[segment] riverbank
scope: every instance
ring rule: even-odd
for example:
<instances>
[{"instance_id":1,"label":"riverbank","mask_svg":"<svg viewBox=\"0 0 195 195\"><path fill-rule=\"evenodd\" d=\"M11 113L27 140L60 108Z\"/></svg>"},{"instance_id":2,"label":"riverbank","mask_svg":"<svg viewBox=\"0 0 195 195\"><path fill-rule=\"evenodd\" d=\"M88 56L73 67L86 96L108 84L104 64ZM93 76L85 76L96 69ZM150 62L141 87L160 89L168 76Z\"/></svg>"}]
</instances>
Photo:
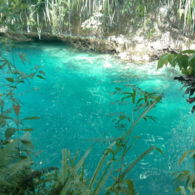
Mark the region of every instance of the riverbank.
<instances>
[{"instance_id":1,"label":"riverbank","mask_svg":"<svg viewBox=\"0 0 195 195\"><path fill-rule=\"evenodd\" d=\"M111 36L105 39L100 39L93 37L87 37L67 35L56 35L49 33L41 33L41 41L57 41L62 42L66 44L74 46L74 47L88 51L92 51L100 53L108 53L114 55L115 57L127 62L141 63L150 62L157 60L165 53L176 53L186 49L195 49L195 42L191 41L190 38L180 35L179 34L176 41L174 37L170 32L166 32L159 37L153 40L144 39L143 37L139 36L135 36L130 39L126 38L124 35L116 36ZM38 41L40 40L38 34L35 32L22 32L18 33L9 31L1 31L0 36L10 38L19 42Z\"/></svg>"}]
</instances>

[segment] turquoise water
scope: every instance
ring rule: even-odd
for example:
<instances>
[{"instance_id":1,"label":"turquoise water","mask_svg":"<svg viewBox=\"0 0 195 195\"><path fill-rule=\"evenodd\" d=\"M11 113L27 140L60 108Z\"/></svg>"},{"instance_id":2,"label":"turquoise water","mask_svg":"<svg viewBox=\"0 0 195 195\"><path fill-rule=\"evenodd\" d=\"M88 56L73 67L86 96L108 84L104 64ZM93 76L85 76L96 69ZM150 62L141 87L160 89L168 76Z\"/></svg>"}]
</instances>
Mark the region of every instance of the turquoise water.
<instances>
[{"instance_id":1,"label":"turquoise water","mask_svg":"<svg viewBox=\"0 0 195 195\"><path fill-rule=\"evenodd\" d=\"M77 150L81 149L80 156L92 145L93 141L109 130L107 137L96 144L93 150L89 155L86 164L87 168L85 174L90 177L102 155L103 150L109 145L109 140L118 136L131 126L124 122L126 126L125 129L116 128L116 126L112 121L114 117L106 117L107 114L113 115L117 112L131 113L131 105L127 102L121 105L119 101L122 97L109 94L115 91L115 87L122 87L126 84L136 85L144 90L155 92L164 93L165 98L148 114L157 117L157 122L142 120L133 130L132 136L142 136L137 141L125 159L125 163L130 163L148 148L152 145L162 148L165 158L156 151L153 152L136 165L134 169L130 172L129 177L134 181L136 190L142 195L158 194L167 195L173 195L175 188L172 183L173 178L170 174L179 170L192 168L188 161L184 161L179 167L178 163L181 156L186 150L193 148L194 128L194 115L190 113L192 105L189 105L182 96L184 90L180 90L181 84L172 78L179 74L176 70L168 68L156 71L156 62L146 65L137 65L130 63L123 63L107 54L86 53L62 44L56 43L32 43L19 45L13 51L13 57L9 54L3 54L16 64L19 69L29 71L37 64L41 66L46 75L46 80L34 79L31 83L31 88L35 87L40 91L34 91L19 97L24 104L21 107L21 117L41 116L41 120L30 121L25 123L26 127L31 127L35 130L31 133L30 138L34 144L36 152L44 150L35 161L39 168L51 166L56 166L60 167L61 153L61 149L66 148L70 150L72 155L76 153ZM19 52L26 53L32 64L24 66L17 55ZM29 89L27 82L26 85L21 85L19 90L22 92ZM2 85L5 82L1 80Z\"/></svg>"}]
</instances>

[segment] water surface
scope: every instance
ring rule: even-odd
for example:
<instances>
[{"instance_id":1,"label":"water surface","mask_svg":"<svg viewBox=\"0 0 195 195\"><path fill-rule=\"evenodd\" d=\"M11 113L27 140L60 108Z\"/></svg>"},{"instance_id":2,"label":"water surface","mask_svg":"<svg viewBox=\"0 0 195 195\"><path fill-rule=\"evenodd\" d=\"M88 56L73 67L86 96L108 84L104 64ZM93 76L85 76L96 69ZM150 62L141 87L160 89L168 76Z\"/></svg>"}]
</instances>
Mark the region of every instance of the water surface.
<instances>
[{"instance_id":1,"label":"water surface","mask_svg":"<svg viewBox=\"0 0 195 195\"><path fill-rule=\"evenodd\" d=\"M151 92L155 92L164 93L165 98L148 114L157 117L157 122L148 120L147 122L143 120L134 128L132 136L141 136L128 154L125 159L125 163L130 163L143 152L152 145L162 148L165 158L156 151L153 152L136 165L136 167L128 175L135 183L136 190L142 195L158 194L159 195L173 195L175 188L172 183L173 178L169 175L176 171L184 169L190 169L192 168L188 161L184 161L180 166L177 165L182 154L193 147L194 128L194 115L190 115L191 107L182 96L184 90L180 90L181 84L173 79L174 76L178 75L178 71L169 68L156 71L156 62L148 64L138 65L131 63L123 63L107 54L99 54L80 51L62 44L56 43L39 43L23 44L18 45L13 51L14 58L9 54L4 54L22 70L29 71L37 64L41 66L46 75L46 80L38 79L34 79L31 83L31 87L35 87L40 91L34 91L21 97L21 101L24 103L21 107L21 117L40 116L40 120L25 122L26 126L35 128L30 137L35 146L35 151L43 151L35 161L39 168L51 166L56 166L60 167L61 153L61 149L66 148L70 150L72 155L76 153L77 150L81 150L81 155L91 146L95 139L99 138L102 134L110 130L104 139L97 143L92 151L89 155L86 164L87 168L85 174L90 177L102 155L103 151L110 143L108 140L116 137L123 133L125 129L129 129L130 124L123 122L126 126L123 128L117 127L112 121L114 117L106 117L107 114L113 115L120 112L131 113L131 104L121 104L119 100L123 97L111 95L111 93L115 91L115 87L122 87L126 84L136 85L142 89ZM24 66L16 54L21 52L27 54L32 64ZM20 91L28 90L29 84L21 85Z\"/></svg>"}]
</instances>

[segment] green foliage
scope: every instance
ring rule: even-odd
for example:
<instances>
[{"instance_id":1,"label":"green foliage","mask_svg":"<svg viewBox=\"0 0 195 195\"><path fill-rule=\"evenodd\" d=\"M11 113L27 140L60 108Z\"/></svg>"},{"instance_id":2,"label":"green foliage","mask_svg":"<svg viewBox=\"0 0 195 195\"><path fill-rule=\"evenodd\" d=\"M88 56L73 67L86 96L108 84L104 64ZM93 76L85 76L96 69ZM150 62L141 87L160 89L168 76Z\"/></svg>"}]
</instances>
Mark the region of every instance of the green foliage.
<instances>
[{"instance_id":1,"label":"green foliage","mask_svg":"<svg viewBox=\"0 0 195 195\"><path fill-rule=\"evenodd\" d=\"M94 11L93 15L88 19L84 22L83 22L81 26L84 30L87 29L91 31L92 31L93 35L96 36L102 37L104 33L102 25L103 25L103 21L102 18L104 15L102 12L102 5L101 7Z\"/></svg>"},{"instance_id":2,"label":"green foliage","mask_svg":"<svg viewBox=\"0 0 195 195\"><path fill-rule=\"evenodd\" d=\"M195 191L195 177L194 177L195 175L193 171L191 174L189 170L184 170L186 171L179 171L172 174L172 176L175 175L175 177L174 181L177 187L176 191L174 192L177 193L181 191L182 194L187 194L186 189L187 187L190 192L192 195ZM194 162L195 162L195 151L194 149L192 150L186 151L182 156L179 161L179 165L180 165L188 154L190 154L189 159L192 158L193 158ZM180 184L182 183L185 182L185 186L181 186ZM195 169L195 164L194 165L194 171Z\"/></svg>"},{"instance_id":3,"label":"green foliage","mask_svg":"<svg viewBox=\"0 0 195 195\"><path fill-rule=\"evenodd\" d=\"M76 10L80 12L79 15L82 21L86 19L86 15L91 17L94 12L98 9L100 5L98 1L85 0L81 1L77 0L35 0L24 1L16 0L1 0L0 3L1 11L0 20L0 24L7 27L12 30L16 31L20 31L25 29L29 32L36 29L40 39L41 37L42 28L50 26L53 34L61 34L65 26L69 25L69 31L71 28L71 13L74 13ZM151 12L151 10L156 11L162 4L162 3L169 6L170 2L169 1L153 0L126 0L122 1L118 0L104 0L100 2L104 12L102 19L104 23L103 27L104 31L114 24L115 24L116 20L118 21L119 15L124 16L127 14L132 17L132 14L134 19L138 17L147 17L147 14ZM188 1L184 0L180 0L173 5L179 7L178 12L180 16L184 16L184 32L188 30L187 26L190 27L192 32L194 32L194 12L195 0Z\"/></svg>"},{"instance_id":4,"label":"green foliage","mask_svg":"<svg viewBox=\"0 0 195 195\"><path fill-rule=\"evenodd\" d=\"M146 12L146 7L145 2L144 2L140 0L138 0L137 11L137 16L144 17Z\"/></svg>"},{"instance_id":5,"label":"green foliage","mask_svg":"<svg viewBox=\"0 0 195 195\"><path fill-rule=\"evenodd\" d=\"M175 68L177 64L178 65L182 73L187 76L192 75L194 75L195 69L195 51L193 50L186 50L184 51L183 51L178 54L171 54L167 53L162 55L158 62L157 69L157 70L163 67L163 65L168 65L168 63L173 67Z\"/></svg>"},{"instance_id":6,"label":"green foliage","mask_svg":"<svg viewBox=\"0 0 195 195\"><path fill-rule=\"evenodd\" d=\"M108 187L107 190L108 190L106 194L115 193L130 193L135 193L135 191L133 187L134 186L131 180L125 180L125 177L127 174L140 160L154 149L157 149L161 154L162 152L160 149L153 146L147 150L141 155L122 172L122 170L124 167L124 157L134 144L134 143L129 144L128 146L129 139L131 132L137 123L143 118L150 117L145 115L156 105L156 104L160 102L163 96L163 94L151 93L142 90L136 86L132 85L126 85L122 88L116 88L117 91L111 94L118 94L118 93L126 96L121 99L122 103L125 99L131 99L132 109L131 118L126 115L121 115L116 119L112 120L114 121L117 120L117 124L121 122L121 121L125 119L131 123L131 125L130 129L124 132L116 141L116 149L111 151L109 149L108 152L112 153L113 157L112 157L110 165L113 161L112 159L115 159L116 163L121 162L120 167L114 172L118 172L119 174L118 178L114 177L115 181L112 186ZM116 154L117 154L119 150L123 150L123 153L119 159L116 159ZM123 91L123 89L127 89L125 88L130 88L130 91Z\"/></svg>"},{"instance_id":7,"label":"green foliage","mask_svg":"<svg viewBox=\"0 0 195 195\"><path fill-rule=\"evenodd\" d=\"M130 1L124 1L124 2L121 12L123 14L127 13L132 9L133 3Z\"/></svg>"},{"instance_id":8,"label":"green foliage","mask_svg":"<svg viewBox=\"0 0 195 195\"><path fill-rule=\"evenodd\" d=\"M186 50L184 51L183 51L178 54L169 54L167 53L161 56L160 60L159 58L157 69L158 69L162 68L165 64L166 65L166 67L169 62L172 67L176 67L176 65L178 65L181 71L185 76L175 77L174 79L178 80L184 84L182 88L187 87L186 92L185 90L184 94L189 94L189 99L187 99L187 102L191 103L195 101L195 98L190 98L190 96L194 94L194 84L195 76L194 78L195 70L195 50ZM195 168L195 151L193 148L192 150L186 151L182 156L179 161L179 165L183 162L187 155L190 154L188 159L193 158L194 164L193 162L194 170L193 172L192 172L188 170L184 170L173 173L172 176L175 176L174 183L176 184L177 188L175 191L175 193L181 192L182 195L187 195L186 189L188 189L189 190L191 195L195 194L195 172L194 174ZM195 109L194 105L191 112L193 113ZM180 185L185 182L185 186Z\"/></svg>"},{"instance_id":9,"label":"green foliage","mask_svg":"<svg viewBox=\"0 0 195 195\"><path fill-rule=\"evenodd\" d=\"M69 24L69 31L71 31L71 15L76 11L78 11L82 21L92 16L101 5L97 1L85 0L81 1L77 0L35 0L24 1L14 0L1 0L0 5L2 9L0 17L0 24L5 27L14 31L22 31L27 28L27 32L36 30L40 39L41 39L42 28L47 29L49 26L53 34L62 34L65 30ZM109 27L116 23L118 21L119 15L126 17L127 13L132 19L147 17L147 14L151 12L151 10L156 11L163 4L160 0L157 1L153 0L137 0L139 1L131 0L126 0L122 1L118 0L105 0L100 2L103 10L103 16L99 21L103 23L101 32L107 31L109 34ZM175 3L175 6L179 6L179 12L180 16L184 15L184 32L187 26L193 26L191 29L194 33L194 15L193 8L195 4L195 0L189 1L182 0ZM152 36L153 32L148 32L148 37ZM165 1L164 3L169 6L169 1ZM141 27L139 23L138 21L138 27Z\"/></svg>"},{"instance_id":10,"label":"green foliage","mask_svg":"<svg viewBox=\"0 0 195 195\"><path fill-rule=\"evenodd\" d=\"M26 134L21 138L19 131L32 131L32 128L22 128L24 120L37 119L39 117L31 117L24 119L20 119L21 102L18 98L17 89L22 82L23 85L26 81L30 83L30 79L32 79L40 74L44 74L45 73L37 68L30 74L25 73L18 70L13 57L13 62L11 62L6 58L2 56L3 49L7 52L13 52L14 47L12 44L8 44L5 39L3 40L0 55L0 71L6 72L6 74L0 74L5 77L0 78L5 81L4 85L0 87L4 89L0 96L0 157L0 194L23 194L24 188L28 189L29 186L23 181L24 177L25 177L32 172L31 166L33 165L31 154L34 147L32 143L28 138L28 134ZM25 56L26 55L18 54L23 64L30 63ZM13 125L10 127L9 125L12 120ZM19 95L23 95L25 92Z\"/></svg>"},{"instance_id":11,"label":"green foliage","mask_svg":"<svg viewBox=\"0 0 195 195\"><path fill-rule=\"evenodd\" d=\"M117 93L121 93L121 94L126 96L121 99L121 102L124 102L123 101L131 98L132 110L132 118L128 117L126 116L128 115L120 114L120 116L119 117L113 120L113 121L117 120L117 123L115 124L119 124L119 122L125 119L129 121L129 122L133 122L136 121L139 116L145 120L148 118L155 121L155 117L149 116L145 116L145 114L141 115L140 116L140 112L145 108L147 111L148 112L151 108L150 106L152 105L152 107L155 106L156 103L159 103L164 96L164 94L152 93L145 91L134 85L126 85L122 88L115 88L117 91L111 94L113 95ZM127 89L125 88L130 88L131 91L122 91L123 89ZM154 102L155 104L153 104Z\"/></svg>"},{"instance_id":12,"label":"green foliage","mask_svg":"<svg viewBox=\"0 0 195 195\"><path fill-rule=\"evenodd\" d=\"M155 32L156 32L155 28L149 28L151 29L147 30L146 34L146 38L149 39L153 37L154 37Z\"/></svg>"},{"instance_id":13,"label":"green foliage","mask_svg":"<svg viewBox=\"0 0 195 195\"><path fill-rule=\"evenodd\" d=\"M171 54L165 53L167 54L162 55L158 62L157 69L157 70L161 68L165 65L167 66L168 62L172 67L176 67L176 65L178 65L183 75L184 73L185 77L179 76L181 77L175 77L174 79L184 83L183 87L180 89L182 89L185 87L187 87L186 92L185 90L184 94L189 94L189 100L188 98L186 101L192 104L195 100L194 96L192 99L190 96L192 96L194 94L195 90L195 83L194 85L195 76L194 78L195 72L195 50L186 50L184 51L183 51L178 54ZM194 105L191 111L193 113L195 109L195 107Z\"/></svg>"},{"instance_id":14,"label":"green foliage","mask_svg":"<svg viewBox=\"0 0 195 195\"><path fill-rule=\"evenodd\" d=\"M178 11L180 19L181 19L183 15L184 19L184 33L186 30L187 24L190 27L192 32L194 33L194 13L195 1L193 0L188 1L184 0L180 0L179 7ZM191 25L192 23L193 21L193 25Z\"/></svg>"},{"instance_id":15,"label":"green foliage","mask_svg":"<svg viewBox=\"0 0 195 195\"><path fill-rule=\"evenodd\" d=\"M69 11L68 8L68 2L64 0L59 0L58 2L57 0L57 5L52 7L52 33L57 34L63 33L62 32L63 26L65 26L69 25L69 23L66 18L67 15Z\"/></svg>"},{"instance_id":16,"label":"green foliage","mask_svg":"<svg viewBox=\"0 0 195 195\"><path fill-rule=\"evenodd\" d=\"M43 26L53 25L52 26L52 31L54 34L59 33L64 25L68 25L67 21L64 20L66 20L66 16L68 12L68 4L66 0L57 0L54 5L54 1L50 0L41 0L33 1L35 0L25 1L13 0L9 0L7 1L4 0L0 1L1 10L0 24L14 31L21 31L22 28L27 27L27 32L30 32L35 27L37 31L40 39L41 39L41 33Z\"/></svg>"},{"instance_id":17,"label":"green foliage","mask_svg":"<svg viewBox=\"0 0 195 195\"><path fill-rule=\"evenodd\" d=\"M129 145L128 144L129 137L132 130L137 123L144 117L146 113L156 105L162 99L161 95L154 93L149 93L140 89L135 86L124 86L126 87L132 87L133 93L129 92L131 96L126 98L132 98L132 103L138 106L140 99L136 103L135 99L137 99L137 92L140 96L144 94L144 102L141 109L145 108L138 117L137 119L135 118L130 129L124 133L114 141L110 145L104 152L91 178L85 178L84 172L86 159L89 153L92 149L93 145L89 148L80 160L75 164L79 151L76 154L72 160L72 158L69 150L65 149L62 150L62 168L58 177L57 182L55 185L57 189L61 188L61 195L66 194L88 194L97 195L101 193L104 188L106 181L112 176L114 172L119 173L119 177L114 177L115 181L111 186L106 188L106 194L115 193L113 194L127 193L136 194L133 181L129 179L126 179L126 176L137 163L154 149L157 149L162 155L162 151L160 149L153 146L148 149L130 164L127 167L122 173L122 169L124 168L124 158L127 153L132 147L134 143ZM117 91L115 93L121 92L121 88L116 88ZM118 156L120 150L123 150L123 154ZM115 168L118 166L120 168Z\"/></svg>"}]
</instances>

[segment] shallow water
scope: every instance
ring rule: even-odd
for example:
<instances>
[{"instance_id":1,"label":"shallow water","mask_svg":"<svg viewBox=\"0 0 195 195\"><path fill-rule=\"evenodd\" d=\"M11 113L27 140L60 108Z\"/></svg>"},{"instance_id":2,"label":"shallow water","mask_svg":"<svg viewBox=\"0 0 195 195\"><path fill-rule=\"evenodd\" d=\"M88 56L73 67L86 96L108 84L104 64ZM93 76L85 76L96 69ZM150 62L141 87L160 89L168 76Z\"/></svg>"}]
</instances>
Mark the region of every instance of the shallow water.
<instances>
[{"instance_id":1,"label":"shallow water","mask_svg":"<svg viewBox=\"0 0 195 195\"><path fill-rule=\"evenodd\" d=\"M61 149L66 148L70 150L72 155L81 148L81 155L91 146L95 139L99 138L102 134L109 130L107 137L98 142L88 157L86 176L90 176L93 172L102 154L103 150L109 145L109 141L123 133L124 129L119 127L117 129L112 121L114 117L106 117L107 114L113 115L117 112L131 113L131 106L129 103L121 105L119 101L122 97L109 94L115 91L115 87L122 87L126 84L136 85L142 89L151 92L155 92L164 93L165 98L148 114L157 117L157 122L149 120L147 122L143 120L134 128L132 136L142 136L137 141L127 156L124 162L129 163L151 146L154 145L162 149L165 158L156 151L152 152L134 167L129 176L135 183L135 187L137 191L144 195L156 194L161 195L173 195L175 188L172 183L173 178L170 174L179 170L192 168L188 161L184 161L180 166L177 165L182 154L193 147L194 129L194 116L190 113L192 105L189 105L182 96L184 90L179 89L183 86L172 78L179 74L176 70L168 68L156 71L156 62L143 65L136 65L132 63L123 63L109 55L83 52L59 43L32 43L19 45L13 51L14 58L9 54L3 54L16 64L19 69L29 71L37 64L44 67L42 68L46 75L46 80L35 79L31 82L31 86L40 89L19 97L24 104L21 107L21 117L41 116L40 120L26 122L26 127L33 127L34 129L29 138L33 141L36 151L44 150L35 161L39 168L51 166L56 166L60 167L61 153ZM27 54L32 64L23 66L17 54L21 52ZM29 85L21 85L21 91L28 90ZM127 130L131 124L125 123Z\"/></svg>"}]
</instances>

